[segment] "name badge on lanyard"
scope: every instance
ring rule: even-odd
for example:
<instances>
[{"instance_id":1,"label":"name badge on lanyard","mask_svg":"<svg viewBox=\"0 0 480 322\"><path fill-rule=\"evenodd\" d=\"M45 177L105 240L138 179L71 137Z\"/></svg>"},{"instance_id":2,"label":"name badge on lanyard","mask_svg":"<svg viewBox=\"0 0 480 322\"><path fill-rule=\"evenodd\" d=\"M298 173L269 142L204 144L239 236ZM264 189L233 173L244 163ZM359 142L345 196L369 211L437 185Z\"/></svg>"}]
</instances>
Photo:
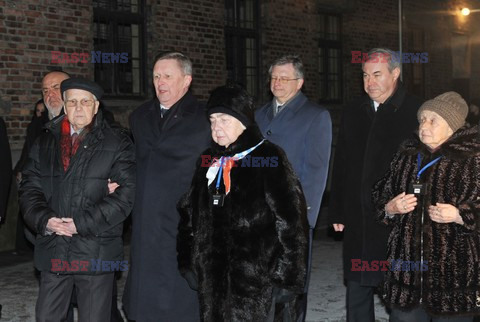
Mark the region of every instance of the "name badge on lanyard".
<instances>
[{"instance_id":1,"label":"name badge on lanyard","mask_svg":"<svg viewBox=\"0 0 480 322\"><path fill-rule=\"evenodd\" d=\"M223 168L223 159L222 157L220 164L220 166L216 183L216 193L212 195L211 202L212 202L212 206L217 207L223 207L224 204L225 194L220 194L219 192L220 184L220 180L222 176Z\"/></svg>"},{"instance_id":2,"label":"name badge on lanyard","mask_svg":"<svg viewBox=\"0 0 480 322\"><path fill-rule=\"evenodd\" d=\"M426 184L424 183L420 183L420 177L423 172L428 168L438 162L442 157L443 156L440 156L430 162L420 169L421 161L421 157L419 152L417 155L417 162L419 170L416 177L416 181L414 183L410 183L408 190L408 194L413 194L417 196L421 196L425 195L426 188Z\"/></svg>"},{"instance_id":3,"label":"name badge on lanyard","mask_svg":"<svg viewBox=\"0 0 480 322\"><path fill-rule=\"evenodd\" d=\"M212 205L218 207L223 207L224 203L225 194L213 194L212 197Z\"/></svg>"}]
</instances>

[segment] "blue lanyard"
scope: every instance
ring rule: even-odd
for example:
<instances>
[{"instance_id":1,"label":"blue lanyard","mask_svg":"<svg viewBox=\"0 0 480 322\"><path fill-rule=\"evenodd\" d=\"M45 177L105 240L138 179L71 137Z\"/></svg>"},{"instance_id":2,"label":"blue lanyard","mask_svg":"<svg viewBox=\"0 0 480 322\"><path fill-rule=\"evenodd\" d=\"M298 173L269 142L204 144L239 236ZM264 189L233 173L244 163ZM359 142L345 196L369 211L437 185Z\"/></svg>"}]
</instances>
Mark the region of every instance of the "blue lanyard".
<instances>
[{"instance_id":1,"label":"blue lanyard","mask_svg":"<svg viewBox=\"0 0 480 322\"><path fill-rule=\"evenodd\" d=\"M426 169L439 161L442 157L443 156L440 156L438 157L427 164L422 168L418 171L417 178L417 180L419 180L421 175ZM420 153L418 153L417 156L417 163L419 168L420 168L421 162L421 158L422 160Z\"/></svg>"},{"instance_id":2,"label":"blue lanyard","mask_svg":"<svg viewBox=\"0 0 480 322\"><path fill-rule=\"evenodd\" d=\"M264 138L263 140L256 145L257 146L252 147L247 150L237 154L232 157L221 157L219 167L220 167L216 183L216 190L218 191L220 187L220 181L222 176L223 168L223 161L227 158L232 158L237 159L235 160L241 159L247 155L254 150L266 140Z\"/></svg>"},{"instance_id":3,"label":"blue lanyard","mask_svg":"<svg viewBox=\"0 0 480 322\"><path fill-rule=\"evenodd\" d=\"M216 190L218 191L220 187L220 180L222 176L223 167L223 163L224 157L221 157L219 166L220 168L218 174L216 185Z\"/></svg>"}]
</instances>

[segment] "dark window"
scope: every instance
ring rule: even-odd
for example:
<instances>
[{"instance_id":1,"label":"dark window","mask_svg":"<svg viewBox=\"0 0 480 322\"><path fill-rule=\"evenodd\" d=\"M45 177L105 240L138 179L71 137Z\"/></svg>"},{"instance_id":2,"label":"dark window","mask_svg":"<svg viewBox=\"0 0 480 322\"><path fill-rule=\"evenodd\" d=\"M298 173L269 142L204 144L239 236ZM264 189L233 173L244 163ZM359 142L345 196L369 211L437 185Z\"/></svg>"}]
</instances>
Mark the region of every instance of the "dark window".
<instances>
[{"instance_id":1,"label":"dark window","mask_svg":"<svg viewBox=\"0 0 480 322\"><path fill-rule=\"evenodd\" d=\"M404 84L407 84L407 88L409 92L414 94L419 97L425 97L425 85L424 81L425 77L425 62L422 63L422 57L418 60L406 59L402 59L403 63L402 66L404 78ZM424 51L425 47L424 31L420 28L412 28L412 30L407 33L407 47L408 49L407 54L416 55L425 55ZM430 59L427 55L427 60Z\"/></svg>"},{"instance_id":2,"label":"dark window","mask_svg":"<svg viewBox=\"0 0 480 322\"><path fill-rule=\"evenodd\" d=\"M319 86L320 100L323 102L329 102L340 103L342 99L342 81L341 40L341 23L340 16L334 15L320 14L320 29L318 51L318 68Z\"/></svg>"},{"instance_id":3,"label":"dark window","mask_svg":"<svg viewBox=\"0 0 480 322\"><path fill-rule=\"evenodd\" d=\"M106 95L125 96L142 96L145 94L144 55L143 32L144 34L144 0L93 0L94 14L94 53L112 53L113 59L106 60L99 56L94 65L95 79L104 89Z\"/></svg>"},{"instance_id":4,"label":"dark window","mask_svg":"<svg viewBox=\"0 0 480 322\"><path fill-rule=\"evenodd\" d=\"M226 60L227 76L228 80L236 82L245 87L249 93L258 98L260 84L259 79L259 39L258 32L259 0L225 0L225 32Z\"/></svg>"}]
</instances>

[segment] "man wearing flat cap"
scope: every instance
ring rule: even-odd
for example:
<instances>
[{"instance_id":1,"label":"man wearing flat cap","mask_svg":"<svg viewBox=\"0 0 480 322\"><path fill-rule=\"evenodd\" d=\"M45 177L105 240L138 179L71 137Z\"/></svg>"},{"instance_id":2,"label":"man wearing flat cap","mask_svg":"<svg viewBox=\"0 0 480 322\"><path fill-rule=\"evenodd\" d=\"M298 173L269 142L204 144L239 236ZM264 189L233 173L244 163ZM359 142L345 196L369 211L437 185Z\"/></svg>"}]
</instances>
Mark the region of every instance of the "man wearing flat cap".
<instances>
[{"instance_id":1,"label":"man wearing flat cap","mask_svg":"<svg viewBox=\"0 0 480 322\"><path fill-rule=\"evenodd\" d=\"M129 137L122 129L110 127L103 119L98 105L104 90L95 83L81 78L69 78L60 83L65 115L56 118L46 124L47 131L37 139L31 151L23 173L23 180L20 187L20 205L26 224L36 233L35 250L35 266L41 273L40 291L36 306L36 321L58 321L66 318L73 287L75 286L80 321L110 321L114 271L124 268L122 234L124 221L133 207L135 184L135 154L133 145ZM108 179L119 184L112 194L107 187Z\"/></svg>"}]
</instances>

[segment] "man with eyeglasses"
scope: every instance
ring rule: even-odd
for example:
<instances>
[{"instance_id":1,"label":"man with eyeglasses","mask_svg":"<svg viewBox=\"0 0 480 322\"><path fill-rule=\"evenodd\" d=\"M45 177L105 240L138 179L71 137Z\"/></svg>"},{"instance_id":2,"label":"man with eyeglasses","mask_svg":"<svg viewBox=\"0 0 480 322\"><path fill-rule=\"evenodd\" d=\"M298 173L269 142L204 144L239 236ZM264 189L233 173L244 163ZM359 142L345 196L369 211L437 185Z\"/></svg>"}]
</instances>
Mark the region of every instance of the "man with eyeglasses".
<instances>
[{"instance_id":1,"label":"man with eyeglasses","mask_svg":"<svg viewBox=\"0 0 480 322\"><path fill-rule=\"evenodd\" d=\"M269 69L270 81L270 88L274 99L256 111L256 120L265 138L283 148L287 156L300 180L306 199L308 210L308 220L310 228L309 256L308 273L305 292L300 298L297 305L298 321L304 321L306 312L308 287L311 261L311 250L313 234L320 208L322 197L327 181L332 135L332 127L329 112L324 108L311 101L302 93L301 89L304 83L304 68L301 59L295 55L286 55L273 62Z\"/></svg>"},{"instance_id":2,"label":"man with eyeglasses","mask_svg":"<svg viewBox=\"0 0 480 322\"><path fill-rule=\"evenodd\" d=\"M55 118L45 125L47 130L35 142L24 170L19 192L20 205L26 224L36 233L35 250L35 267L41 272L39 294L36 306L36 321L62 321L66 319L72 292L75 286L80 321L110 321L114 274L123 258L123 223L133 207L135 191L135 153L133 144L128 134L123 129L111 127L103 118L99 106L103 90L96 83L80 78L68 78L61 83L60 89L63 96L65 114ZM119 184L111 194L107 187L108 178Z\"/></svg>"}]
</instances>

